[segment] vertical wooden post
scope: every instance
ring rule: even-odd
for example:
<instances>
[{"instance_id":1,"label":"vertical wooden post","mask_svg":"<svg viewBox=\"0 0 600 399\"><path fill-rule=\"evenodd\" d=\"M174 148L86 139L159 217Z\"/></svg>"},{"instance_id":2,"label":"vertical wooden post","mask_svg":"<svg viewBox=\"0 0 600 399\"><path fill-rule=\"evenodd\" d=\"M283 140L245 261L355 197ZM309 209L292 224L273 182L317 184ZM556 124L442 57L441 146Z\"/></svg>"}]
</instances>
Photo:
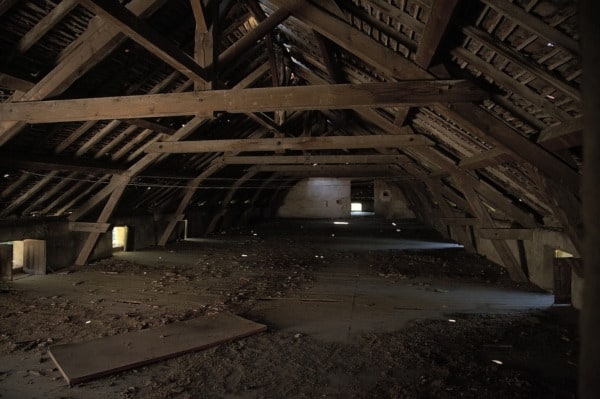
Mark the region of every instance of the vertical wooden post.
<instances>
[{"instance_id":1,"label":"vertical wooden post","mask_svg":"<svg viewBox=\"0 0 600 399\"><path fill-rule=\"evenodd\" d=\"M597 72L600 67L600 48L597 43L600 38L600 3L595 0L582 0L580 12L582 43L583 76L584 124L584 147L583 188L582 194L585 235L583 247L584 269L584 284L583 307L581 314L581 340L579 378L579 398L590 399L600 397L600 379L597 374L600 369L600 341L598 335L600 328L600 207L600 157L600 77Z\"/></svg>"}]
</instances>

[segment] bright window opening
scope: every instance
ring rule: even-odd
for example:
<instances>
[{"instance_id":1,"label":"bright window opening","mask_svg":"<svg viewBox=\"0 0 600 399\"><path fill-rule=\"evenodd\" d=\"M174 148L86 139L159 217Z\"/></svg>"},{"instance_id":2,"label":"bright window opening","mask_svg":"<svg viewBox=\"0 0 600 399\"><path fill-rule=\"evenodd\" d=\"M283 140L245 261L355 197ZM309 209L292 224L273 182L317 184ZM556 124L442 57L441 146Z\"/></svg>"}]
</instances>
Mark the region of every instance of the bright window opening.
<instances>
[{"instance_id":1,"label":"bright window opening","mask_svg":"<svg viewBox=\"0 0 600 399\"><path fill-rule=\"evenodd\" d=\"M125 247L127 239L127 226L115 226L112 231L112 246L113 250L125 250Z\"/></svg>"},{"instance_id":2,"label":"bright window opening","mask_svg":"<svg viewBox=\"0 0 600 399\"><path fill-rule=\"evenodd\" d=\"M358 202L352 202L351 205L351 211L354 212L362 212L362 203Z\"/></svg>"}]
</instances>

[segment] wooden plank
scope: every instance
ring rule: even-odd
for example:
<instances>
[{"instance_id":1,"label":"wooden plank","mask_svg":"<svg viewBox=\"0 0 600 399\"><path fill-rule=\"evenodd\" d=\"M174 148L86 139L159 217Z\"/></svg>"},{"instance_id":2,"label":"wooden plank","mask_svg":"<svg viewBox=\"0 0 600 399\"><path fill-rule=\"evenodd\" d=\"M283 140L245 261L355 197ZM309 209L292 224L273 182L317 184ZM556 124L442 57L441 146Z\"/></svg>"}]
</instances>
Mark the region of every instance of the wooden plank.
<instances>
[{"instance_id":1,"label":"wooden plank","mask_svg":"<svg viewBox=\"0 0 600 399\"><path fill-rule=\"evenodd\" d=\"M31 123L50 123L85 120L120 119L189 115L212 115L213 112L222 111L233 113L240 112L262 112L282 110L310 110L389 107L401 104L419 105L440 102L449 103L479 101L488 97L487 93L465 80L425 80L396 82L329 85L297 86L257 88L234 90L221 90L174 93L68 100L36 101L9 103L0 103L0 117L5 121L25 121Z\"/></svg>"},{"instance_id":2,"label":"wooden plank","mask_svg":"<svg viewBox=\"0 0 600 399\"><path fill-rule=\"evenodd\" d=\"M110 223L105 223L83 222L69 222L69 230L72 231L84 232L97 233L106 233L110 227Z\"/></svg>"},{"instance_id":3,"label":"wooden plank","mask_svg":"<svg viewBox=\"0 0 600 399\"><path fill-rule=\"evenodd\" d=\"M542 37L554 45L560 46L576 55L579 55L579 43L574 39L561 32L547 24L542 20L527 12L520 7L506 0L482 0L483 3L502 13L509 19L515 22L523 28L532 32L538 36Z\"/></svg>"},{"instance_id":4,"label":"wooden plank","mask_svg":"<svg viewBox=\"0 0 600 399\"><path fill-rule=\"evenodd\" d=\"M310 165L315 164L383 164L404 163L411 162L406 156L398 155L389 155L375 154L373 155L317 155L285 156L270 155L260 156L225 156L221 157L220 161L225 164L247 164L251 165L260 164L306 164Z\"/></svg>"},{"instance_id":5,"label":"wooden plank","mask_svg":"<svg viewBox=\"0 0 600 399\"><path fill-rule=\"evenodd\" d=\"M171 358L187 353L204 349L266 331L267 326L227 313L221 313L214 315L201 317L182 322L173 323L161 327L138 331L76 343L50 346L48 353L68 383L74 385L97 378Z\"/></svg>"},{"instance_id":6,"label":"wooden plank","mask_svg":"<svg viewBox=\"0 0 600 399\"><path fill-rule=\"evenodd\" d=\"M254 139L209 140L199 141L171 142L160 142L147 147L147 153L188 153L211 152L248 151L306 150L329 149L385 148L400 148L414 146L432 145L431 141L424 136L416 135L397 136L393 135L367 135L363 136L339 136L305 137Z\"/></svg>"},{"instance_id":7,"label":"wooden plank","mask_svg":"<svg viewBox=\"0 0 600 399\"><path fill-rule=\"evenodd\" d=\"M94 13L115 26L133 40L165 62L189 78L195 80L199 80L203 82L210 80L209 76L204 68L200 67L192 58L136 16L126 8L111 0L79 0L82 5L94 12Z\"/></svg>"},{"instance_id":8,"label":"wooden plank","mask_svg":"<svg viewBox=\"0 0 600 399\"><path fill-rule=\"evenodd\" d=\"M438 48L444 34L449 23L458 0L434 0L431 7L425 28L421 35L415 57L415 63L424 69L428 68Z\"/></svg>"},{"instance_id":9,"label":"wooden plank","mask_svg":"<svg viewBox=\"0 0 600 399\"><path fill-rule=\"evenodd\" d=\"M529 229L505 228L481 228L477 230L480 238L494 240L533 240L533 230Z\"/></svg>"}]
</instances>

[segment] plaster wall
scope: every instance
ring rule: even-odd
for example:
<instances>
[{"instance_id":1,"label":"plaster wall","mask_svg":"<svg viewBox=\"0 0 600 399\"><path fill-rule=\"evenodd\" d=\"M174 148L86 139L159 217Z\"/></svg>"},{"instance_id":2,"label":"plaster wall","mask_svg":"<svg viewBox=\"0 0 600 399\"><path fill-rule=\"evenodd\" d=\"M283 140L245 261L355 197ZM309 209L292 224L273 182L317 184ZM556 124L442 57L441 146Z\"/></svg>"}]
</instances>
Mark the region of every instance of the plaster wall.
<instances>
[{"instance_id":1,"label":"plaster wall","mask_svg":"<svg viewBox=\"0 0 600 399\"><path fill-rule=\"evenodd\" d=\"M277 212L277 217L288 218L345 218L350 217L351 183L349 179L323 178L310 178L299 182L288 192L281 206Z\"/></svg>"},{"instance_id":2,"label":"plaster wall","mask_svg":"<svg viewBox=\"0 0 600 399\"><path fill-rule=\"evenodd\" d=\"M412 210L408 208L408 203L404 194L401 189L394 185L391 185L384 181L376 180L374 183L374 210L376 215L388 219L415 218L415 215Z\"/></svg>"}]
</instances>

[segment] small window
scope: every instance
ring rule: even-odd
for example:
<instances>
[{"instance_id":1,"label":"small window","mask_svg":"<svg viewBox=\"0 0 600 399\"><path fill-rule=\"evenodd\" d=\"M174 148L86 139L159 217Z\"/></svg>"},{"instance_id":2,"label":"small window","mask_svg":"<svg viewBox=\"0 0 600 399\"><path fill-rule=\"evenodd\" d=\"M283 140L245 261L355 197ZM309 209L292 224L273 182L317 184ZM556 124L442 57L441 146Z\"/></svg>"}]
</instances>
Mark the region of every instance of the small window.
<instances>
[{"instance_id":1,"label":"small window","mask_svg":"<svg viewBox=\"0 0 600 399\"><path fill-rule=\"evenodd\" d=\"M362 203L358 202L352 202L351 205L351 211L354 212L361 212L362 210Z\"/></svg>"}]
</instances>

